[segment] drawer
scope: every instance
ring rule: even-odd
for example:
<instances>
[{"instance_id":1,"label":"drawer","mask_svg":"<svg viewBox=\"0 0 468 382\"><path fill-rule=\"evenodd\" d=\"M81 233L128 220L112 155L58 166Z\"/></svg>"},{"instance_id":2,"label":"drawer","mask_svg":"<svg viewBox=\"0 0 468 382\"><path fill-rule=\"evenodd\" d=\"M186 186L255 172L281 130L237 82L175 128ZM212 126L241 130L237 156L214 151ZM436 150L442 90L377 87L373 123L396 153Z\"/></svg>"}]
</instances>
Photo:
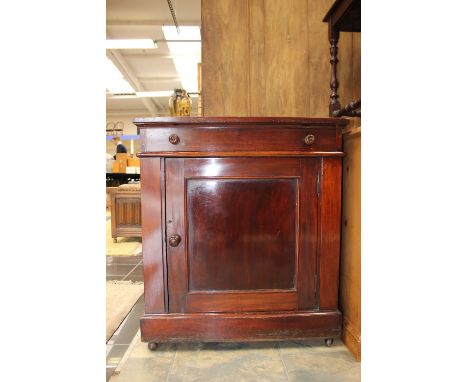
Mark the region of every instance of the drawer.
<instances>
[{"instance_id":1,"label":"drawer","mask_svg":"<svg viewBox=\"0 0 468 382\"><path fill-rule=\"evenodd\" d=\"M199 152L290 152L332 152L341 151L341 130L334 127L292 126L249 126L195 126L160 127L141 130L142 143L141 148L142 153Z\"/></svg>"}]
</instances>

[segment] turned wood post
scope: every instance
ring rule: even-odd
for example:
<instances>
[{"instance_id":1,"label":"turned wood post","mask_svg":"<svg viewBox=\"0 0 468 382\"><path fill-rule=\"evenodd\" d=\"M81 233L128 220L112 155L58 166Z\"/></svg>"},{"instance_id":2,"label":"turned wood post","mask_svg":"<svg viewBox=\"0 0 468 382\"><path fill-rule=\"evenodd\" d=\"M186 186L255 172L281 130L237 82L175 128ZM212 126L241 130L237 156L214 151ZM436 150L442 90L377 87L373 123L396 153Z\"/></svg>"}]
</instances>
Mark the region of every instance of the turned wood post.
<instances>
[{"instance_id":1,"label":"turned wood post","mask_svg":"<svg viewBox=\"0 0 468 382\"><path fill-rule=\"evenodd\" d=\"M341 109L340 103L338 100L339 97L338 92L339 82L337 76L338 52L338 48L339 32L330 26L329 27L330 56L331 72L330 87L331 91L329 109L329 116L333 116L333 111Z\"/></svg>"}]
</instances>

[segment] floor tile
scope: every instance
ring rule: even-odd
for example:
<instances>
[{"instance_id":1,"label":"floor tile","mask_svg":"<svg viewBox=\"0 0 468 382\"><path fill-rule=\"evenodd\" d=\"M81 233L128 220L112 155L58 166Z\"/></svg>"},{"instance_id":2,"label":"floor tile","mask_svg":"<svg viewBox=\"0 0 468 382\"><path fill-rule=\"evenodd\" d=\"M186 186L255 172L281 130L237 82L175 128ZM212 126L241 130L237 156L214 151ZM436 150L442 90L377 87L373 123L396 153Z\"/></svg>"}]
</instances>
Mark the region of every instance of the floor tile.
<instances>
[{"instance_id":1,"label":"floor tile","mask_svg":"<svg viewBox=\"0 0 468 382\"><path fill-rule=\"evenodd\" d=\"M105 256L107 257L107 261L111 261L113 265L114 264L124 264L135 265L139 263L142 259L142 255L137 255L133 256Z\"/></svg>"},{"instance_id":2,"label":"floor tile","mask_svg":"<svg viewBox=\"0 0 468 382\"><path fill-rule=\"evenodd\" d=\"M112 348L106 358L107 358L107 365L111 365L115 364L116 367L119 362L127 350L128 349L128 345L127 344L123 345L117 344L113 344Z\"/></svg>"},{"instance_id":3,"label":"floor tile","mask_svg":"<svg viewBox=\"0 0 468 382\"><path fill-rule=\"evenodd\" d=\"M237 382L246 381L258 382L263 381L287 381L283 366L278 349L274 343L194 343L178 345L173 365L168 377L168 382L205 381L233 381Z\"/></svg>"},{"instance_id":4,"label":"floor tile","mask_svg":"<svg viewBox=\"0 0 468 382\"><path fill-rule=\"evenodd\" d=\"M125 367L119 374L115 382L158 382L165 381L172 362L173 355L170 359L166 359L156 356L149 358L134 358L127 360Z\"/></svg>"},{"instance_id":5,"label":"floor tile","mask_svg":"<svg viewBox=\"0 0 468 382\"><path fill-rule=\"evenodd\" d=\"M144 279L143 275L136 274L132 272L131 274L125 277L125 280L128 280L134 282L143 282L144 280Z\"/></svg>"},{"instance_id":6,"label":"floor tile","mask_svg":"<svg viewBox=\"0 0 468 382\"><path fill-rule=\"evenodd\" d=\"M176 350L176 344L161 344L155 351L151 351L147 348L147 344L140 341L139 340L132 350L131 357L126 361L119 374L113 377L111 381L120 382L155 382L166 381L167 376L173 363Z\"/></svg>"},{"instance_id":7,"label":"floor tile","mask_svg":"<svg viewBox=\"0 0 468 382\"><path fill-rule=\"evenodd\" d=\"M142 295L137 301L115 334L111 338L116 345L126 345L130 344L135 336L139 329L140 319L143 315L144 311L144 295Z\"/></svg>"},{"instance_id":8,"label":"floor tile","mask_svg":"<svg viewBox=\"0 0 468 382\"><path fill-rule=\"evenodd\" d=\"M335 340L335 342L331 347L327 347L322 340L313 340L309 341L297 341L285 342L280 344L280 353L287 371L290 382L314 381L319 382L354 382L360 381L360 364L356 362L349 351L340 340Z\"/></svg>"}]
</instances>

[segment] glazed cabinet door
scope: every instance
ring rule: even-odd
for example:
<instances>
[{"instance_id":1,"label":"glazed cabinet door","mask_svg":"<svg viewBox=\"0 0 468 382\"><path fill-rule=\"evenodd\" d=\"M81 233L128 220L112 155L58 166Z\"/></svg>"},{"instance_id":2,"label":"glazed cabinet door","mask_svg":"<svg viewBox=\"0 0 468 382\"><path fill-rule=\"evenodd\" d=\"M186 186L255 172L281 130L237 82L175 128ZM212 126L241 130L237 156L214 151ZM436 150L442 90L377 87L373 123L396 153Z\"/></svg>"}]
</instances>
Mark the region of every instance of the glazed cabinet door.
<instances>
[{"instance_id":1,"label":"glazed cabinet door","mask_svg":"<svg viewBox=\"0 0 468 382\"><path fill-rule=\"evenodd\" d=\"M309 310L317 307L316 288L317 258L317 181L320 159L309 158L167 158L165 163L166 171L166 239L168 274L168 300L169 312L220 312Z\"/></svg>"}]
</instances>

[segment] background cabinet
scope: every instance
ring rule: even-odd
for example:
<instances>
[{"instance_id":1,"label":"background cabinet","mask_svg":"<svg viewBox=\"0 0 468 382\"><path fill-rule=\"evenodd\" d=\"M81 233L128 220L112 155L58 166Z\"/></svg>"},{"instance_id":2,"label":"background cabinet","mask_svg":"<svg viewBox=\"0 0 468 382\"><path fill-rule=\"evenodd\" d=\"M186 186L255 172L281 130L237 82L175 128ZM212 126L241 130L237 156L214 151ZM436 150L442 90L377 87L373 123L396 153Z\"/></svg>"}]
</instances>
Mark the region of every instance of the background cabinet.
<instances>
[{"instance_id":1,"label":"background cabinet","mask_svg":"<svg viewBox=\"0 0 468 382\"><path fill-rule=\"evenodd\" d=\"M214 341L265 340L339 336L341 332L341 314L337 309L340 230L341 166L341 126L345 121L337 119L273 118L183 118L136 119L142 139L141 166L142 188L143 258L145 284L145 314L141 321L142 339L146 341L178 341L191 340Z\"/></svg>"},{"instance_id":2,"label":"background cabinet","mask_svg":"<svg viewBox=\"0 0 468 382\"><path fill-rule=\"evenodd\" d=\"M111 209L111 235L115 242L117 242L117 237L142 237L141 222L141 207L140 184L126 184L110 189Z\"/></svg>"}]
</instances>

